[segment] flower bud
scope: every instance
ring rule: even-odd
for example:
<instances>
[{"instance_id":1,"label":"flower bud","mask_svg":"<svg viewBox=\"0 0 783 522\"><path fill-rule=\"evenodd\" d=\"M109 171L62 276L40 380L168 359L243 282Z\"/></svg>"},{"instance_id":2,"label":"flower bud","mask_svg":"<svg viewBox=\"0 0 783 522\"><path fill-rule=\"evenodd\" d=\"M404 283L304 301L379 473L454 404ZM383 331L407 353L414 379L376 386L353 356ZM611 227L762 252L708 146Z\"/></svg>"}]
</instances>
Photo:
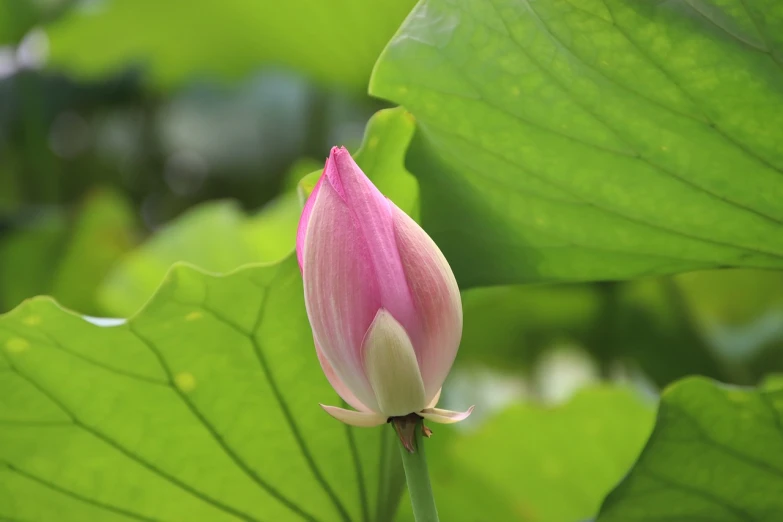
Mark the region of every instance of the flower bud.
<instances>
[{"instance_id":1,"label":"flower bud","mask_svg":"<svg viewBox=\"0 0 783 522\"><path fill-rule=\"evenodd\" d=\"M343 147L331 150L322 175L305 205L297 233L297 255L304 283L305 301L318 358L328 380L336 391L356 411L330 406L321 406L333 417L353 426L373 426L385 423L390 419L414 414L434 422L449 423L464 420L473 409L460 413L435 408L442 386L456 355L462 334L462 309L458 286L446 259L430 237L408 216L378 191Z\"/></svg>"}]
</instances>

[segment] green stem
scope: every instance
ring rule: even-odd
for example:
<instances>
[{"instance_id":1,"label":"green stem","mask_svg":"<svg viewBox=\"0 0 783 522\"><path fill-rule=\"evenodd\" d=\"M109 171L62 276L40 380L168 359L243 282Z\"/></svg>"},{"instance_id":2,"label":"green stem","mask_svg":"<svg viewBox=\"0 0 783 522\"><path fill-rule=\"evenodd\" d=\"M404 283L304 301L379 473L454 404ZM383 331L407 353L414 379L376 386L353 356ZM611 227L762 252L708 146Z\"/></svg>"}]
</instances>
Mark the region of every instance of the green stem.
<instances>
[{"instance_id":1,"label":"green stem","mask_svg":"<svg viewBox=\"0 0 783 522\"><path fill-rule=\"evenodd\" d=\"M400 443L400 449L410 497L416 522L438 522L438 516L433 494L431 487L424 449L422 433L422 422L418 421L415 427L415 453L410 453Z\"/></svg>"}]
</instances>

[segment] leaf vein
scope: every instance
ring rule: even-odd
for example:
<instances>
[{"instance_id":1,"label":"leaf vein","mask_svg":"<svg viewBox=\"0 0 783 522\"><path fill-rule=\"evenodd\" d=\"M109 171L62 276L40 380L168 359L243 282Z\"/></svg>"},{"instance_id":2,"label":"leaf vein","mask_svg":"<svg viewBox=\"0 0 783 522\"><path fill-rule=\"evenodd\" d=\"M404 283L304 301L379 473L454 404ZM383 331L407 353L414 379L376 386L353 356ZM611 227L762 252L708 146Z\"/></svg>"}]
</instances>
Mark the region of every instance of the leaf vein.
<instances>
[{"instance_id":1,"label":"leaf vein","mask_svg":"<svg viewBox=\"0 0 783 522\"><path fill-rule=\"evenodd\" d=\"M110 366L98 360L92 358L66 347L55 339L48 333L39 328L34 330L40 334L47 340L40 344L47 345L57 350L59 350L69 355L115 375L119 375L139 381L150 384L162 386L168 386L168 383L160 380ZM9 331L13 332L16 330L7 325L3 326ZM37 342L41 342L40 338ZM14 332L19 334L20 332Z\"/></svg>"},{"instance_id":2,"label":"leaf vein","mask_svg":"<svg viewBox=\"0 0 783 522\"><path fill-rule=\"evenodd\" d=\"M648 227L686 238L725 247L744 250L753 253L776 258L783 258L783 255L774 252L770 252L742 245L736 245L713 239L695 236L673 229L632 217L613 209L599 205L573 192L566 186L557 183L545 176L536 173L527 167L521 164L515 159L510 159L453 131L449 130L427 123L426 126L436 129L441 133L448 134L460 138L469 144L478 148L520 169L539 180L565 192L574 197L584 201L587 205L631 222L644 225Z\"/></svg>"},{"instance_id":3,"label":"leaf vein","mask_svg":"<svg viewBox=\"0 0 783 522\"><path fill-rule=\"evenodd\" d=\"M761 156L741 142L725 131L710 117L704 107L699 103L698 99L682 86L676 79L672 77L671 73L655 60L639 45L630 36L614 19L614 15L606 0L602 0L613 20L613 24L621 35L654 67L667 77L693 105L699 109L706 121L707 126L713 131L740 150L746 155L767 167L779 173L783 174L783 169ZM688 1L687 3L690 7L695 9ZM697 10L700 14L704 14Z\"/></svg>"},{"instance_id":4,"label":"leaf vein","mask_svg":"<svg viewBox=\"0 0 783 522\"><path fill-rule=\"evenodd\" d=\"M678 411L679 411L683 419L686 419L690 421L699 440L712 446L730 456L751 466L760 469L783 480L783 470L771 465L766 462L758 460L727 445L712 438L693 415L690 411L680 405L672 403L667 406Z\"/></svg>"},{"instance_id":5,"label":"leaf vein","mask_svg":"<svg viewBox=\"0 0 783 522\"><path fill-rule=\"evenodd\" d=\"M173 374L164 357L153 343L139 332L130 321L127 327L158 359L169 379L169 385L192 414L202 425L222 450L242 472L274 498L307 521L317 522L317 519L305 511L275 488L265 480L243 460L225 439L218 429L174 383Z\"/></svg>"},{"instance_id":6,"label":"leaf vein","mask_svg":"<svg viewBox=\"0 0 783 522\"><path fill-rule=\"evenodd\" d=\"M687 492L704 499L734 516L740 522L752 522L757 519L750 513L739 507L731 505L723 499L706 491L687 484L680 483L670 478L652 471L649 467L645 467L642 471L649 477L667 486Z\"/></svg>"},{"instance_id":7,"label":"leaf vein","mask_svg":"<svg viewBox=\"0 0 783 522\"><path fill-rule=\"evenodd\" d=\"M483 95L481 88L458 67L451 60L447 55L439 50L442 57L451 63L453 69L463 76L464 80L475 88L481 96L482 102L519 121L536 128L571 140L582 145L612 154L640 160L654 169L680 182L717 200L747 212L778 225L783 224L781 220L716 193L678 173L662 166L639 153L627 140L621 137L621 133L596 113L583 105L573 95L549 70L531 56L523 44L516 40L502 16L498 13L499 17L506 28L510 41L540 70L550 78L573 103L589 114L599 123L609 130L625 146L632 151L632 154L623 153L614 149L594 144L537 123L507 111ZM563 49L585 66L595 71L595 69L573 52L560 40L554 35L529 2L525 0L528 10L542 25L546 30L547 34ZM650 59L648 55L644 57L669 77L667 72ZM684 94L690 98L689 94L673 80L669 78ZM614 24L629 42L636 46L618 26ZM708 126L717 132L721 132L713 122ZM773 165L764 162L766 166L778 171L783 172ZM494 0L490 0L489 4L498 12ZM486 24L482 24L490 30L497 31ZM751 156L756 160L764 161L754 155ZM614 80L609 79L615 84L623 87ZM441 92L441 94L448 95L449 93ZM751 153L743 149L746 154ZM731 141L736 146L741 146Z\"/></svg>"},{"instance_id":8,"label":"leaf vein","mask_svg":"<svg viewBox=\"0 0 783 522\"><path fill-rule=\"evenodd\" d=\"M126 516L145 522L161 522L162 519L154 518L111 504L98 501L82 495L65 487L39 477L32 473L23 470L8 462L4 462L7 469L17 474L52 490L60 493L84 503L112 512Z\"/></svg>"},{"instance_id":9,"label":"leaf vein","mask_svg":"<svg viewBox=\"0 0 783 522\"><path fill-rule=\"evenodd\" d=\"M9 357L3 352L5 358L13 371L37 390L42 395L48 399L60 409L77 427L105 443L149 471L160 476L172 484L187 492L196 498L205 502L229 514L248 522L261 522L254 517L216 499L198 490L194 487L166 472L129 450L107 435L83 422L70 410L68 406L47 389L18 369Z\"/></svg>"},{"instance_id":10,"label":"leaf vein","mask_svg":"<svg viewBox=\"0 0 783 522\"><path fill-rule=\"evenodd\" d=\"M260 326L267 306L270 289L272 285L280 276L280 271L277 272L264 294L252 333L247 331L204 303L198 305L204 310L248 339L276 400L303 455L314 477L335 506L341 517L346 522L351 522L351 517L331 486L326 480L316 463L282 394L272 373L261 346L256 337L255 333Z\"/></svg>"}]
</instances>

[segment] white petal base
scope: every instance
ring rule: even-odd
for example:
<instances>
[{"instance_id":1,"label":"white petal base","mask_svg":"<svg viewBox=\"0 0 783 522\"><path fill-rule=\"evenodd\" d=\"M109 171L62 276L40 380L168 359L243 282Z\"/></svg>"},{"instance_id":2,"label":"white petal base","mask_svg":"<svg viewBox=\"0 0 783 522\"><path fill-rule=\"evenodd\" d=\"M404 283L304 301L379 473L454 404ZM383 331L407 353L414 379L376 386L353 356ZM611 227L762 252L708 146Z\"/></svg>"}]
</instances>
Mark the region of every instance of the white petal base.
<instances>
[{"instance_id":1,"label":"white petal base","mask_svg":"<svg viewBox=\"0 0 783 522\"><path fill-rule=\"evenodd\" d=\"M380 414L372 412L361 412L320 404L320 405L329 415L342 422L349 425L359 427L372 427L381 425L386 423L388 418Z\"/></svg>"},{"instance_id":2,"label":"white petal base","mask_svg":"<svg viewBox=\"0 0 783 522\"><path fill-rule=\"evenodd\" d=\"M427 408L416 413L425 419L436 423L445 424L451 424L459 422L467 418L472 412L474 408L472 405L466 412L458 412L436 408Z\"/></svg>"},{"instance_id":3,"label":"white petal base","mask_svg":"<svg viewBox=\"0 0 783 522\"><path fill-rule=\"evenodd\" d=\"M432 399L426 407L426 409L434 408L436 407L439 400L442 392L442 388L440 388Z\"/></svg>"}]
</instances>

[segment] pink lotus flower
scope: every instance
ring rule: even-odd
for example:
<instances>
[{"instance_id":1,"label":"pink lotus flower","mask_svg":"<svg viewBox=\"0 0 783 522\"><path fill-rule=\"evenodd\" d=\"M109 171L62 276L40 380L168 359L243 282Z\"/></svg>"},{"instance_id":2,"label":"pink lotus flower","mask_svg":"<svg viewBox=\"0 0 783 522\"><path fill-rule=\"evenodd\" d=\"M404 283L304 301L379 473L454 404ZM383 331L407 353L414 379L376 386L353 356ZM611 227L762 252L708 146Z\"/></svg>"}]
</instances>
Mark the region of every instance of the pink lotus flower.
<instances>
[{"instance_id":1,"label":"pink lotus flower","mask_svg":"<svg viewBox=\"0 0 783 522\"><path fill-rule=\"evenodd\" d=\"M408 216L378 191L354 161L346 149L333 147L322 175L305 205L297 233L297 255L304 282L306 308L313 332L318 359L327 378L335 390L355 411L332 406L322 406L330 415L350 425L367 427L383 424L392 418L416 415L435 422L452 423L465 419L473 409L461 413L435 408L442 386L456 355L462 334L462 307L457 283L447 261L430 237Z\"/></svg>"}]
</instances>

